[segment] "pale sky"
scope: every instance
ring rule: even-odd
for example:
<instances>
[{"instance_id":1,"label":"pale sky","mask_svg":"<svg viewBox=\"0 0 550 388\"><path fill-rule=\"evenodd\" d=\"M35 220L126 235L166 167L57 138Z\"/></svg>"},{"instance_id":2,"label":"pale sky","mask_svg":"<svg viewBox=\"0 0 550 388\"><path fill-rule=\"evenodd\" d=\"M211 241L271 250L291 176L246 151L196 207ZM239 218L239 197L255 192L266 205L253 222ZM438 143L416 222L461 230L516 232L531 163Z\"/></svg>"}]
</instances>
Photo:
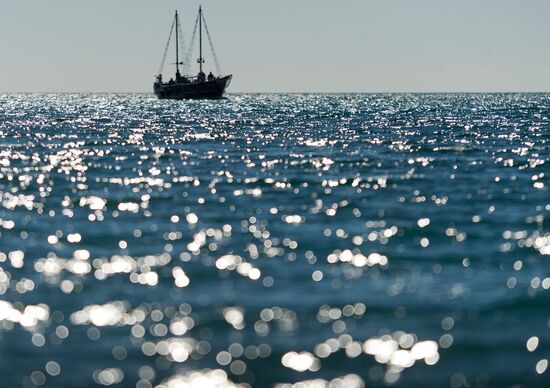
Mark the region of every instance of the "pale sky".
<instances>
[{"instance_id":1,"label":"pale sky","mask_svg":"<svg viewBox=\"0 0 550 388\"><path fill-rule=\"evenodd\" d=\"M223 71L235 75L228 92L385 92L550 91L550 0L275 0L202 0L203 9ZM200 1L188 0L0 0L0 92L152 92L152 83L159 66L175 9L179 10L186 39L188 43ZM214 62L207 56L206 70L214 70ZM176 70L168 64L165 68L165 78ZM167 62L174 62L174 53L169 51Z\"/></svg>"}]
</instances>

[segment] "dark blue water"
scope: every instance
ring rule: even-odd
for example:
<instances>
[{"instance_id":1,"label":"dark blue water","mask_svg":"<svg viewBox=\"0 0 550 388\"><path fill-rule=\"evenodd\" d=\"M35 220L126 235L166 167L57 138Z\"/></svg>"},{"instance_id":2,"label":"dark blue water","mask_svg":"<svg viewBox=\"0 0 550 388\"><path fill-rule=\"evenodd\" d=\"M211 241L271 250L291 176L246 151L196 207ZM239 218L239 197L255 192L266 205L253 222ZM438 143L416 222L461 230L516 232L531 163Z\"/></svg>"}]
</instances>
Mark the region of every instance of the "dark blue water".
<instances>
[{"instance_id":1,"label":"dark blue water","mask_svg":"<svg viewBox=\"0 0 550 388\"><path fill-rule=\"evenodd\" d=\"M457 387L548 386L550 379L550 205L550 95L232 95L221 101L160 102L149 95L65 95L0 95L0 372L3 387L66 387L108 385L130 387L244 386L313 387L410 386Z\"/></svg>"}]
</instances>

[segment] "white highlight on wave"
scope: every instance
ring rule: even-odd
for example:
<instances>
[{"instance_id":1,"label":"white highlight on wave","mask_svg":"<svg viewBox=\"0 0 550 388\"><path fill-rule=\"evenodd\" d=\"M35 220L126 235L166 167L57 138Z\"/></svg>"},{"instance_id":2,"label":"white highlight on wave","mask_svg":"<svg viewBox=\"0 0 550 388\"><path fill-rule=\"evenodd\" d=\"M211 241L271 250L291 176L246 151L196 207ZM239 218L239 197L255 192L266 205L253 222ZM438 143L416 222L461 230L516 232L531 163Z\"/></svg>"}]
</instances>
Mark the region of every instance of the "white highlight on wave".
<instances>
[{"instance_id":1,"label":"white highlight on wave","mask_svg":"<svg viewBox=\"0 0 550 388\"><path fill-rule=\"evenodd\" d=\"M204 370L193 370L180 374L172 376L154 388L244 388L244 385L236 384L229 380L225 371L219 369L213 370L206 369Z\"/></svg>"},{"instance_id":2,"label":"white highlight on wave","mask_svg":"<svg viewBox=\"0 0 550 388\"><path fill-rule=\"evenodd\" d=\"M50 314L49 308L46 304L28 305L21 312L19 309L15 308L13 304L9 302L0 300L0 322L7 321L7 322L18 323L26 329L31 329L35 327L40 323L48 321Z\"/></svg>"}]
</instances>

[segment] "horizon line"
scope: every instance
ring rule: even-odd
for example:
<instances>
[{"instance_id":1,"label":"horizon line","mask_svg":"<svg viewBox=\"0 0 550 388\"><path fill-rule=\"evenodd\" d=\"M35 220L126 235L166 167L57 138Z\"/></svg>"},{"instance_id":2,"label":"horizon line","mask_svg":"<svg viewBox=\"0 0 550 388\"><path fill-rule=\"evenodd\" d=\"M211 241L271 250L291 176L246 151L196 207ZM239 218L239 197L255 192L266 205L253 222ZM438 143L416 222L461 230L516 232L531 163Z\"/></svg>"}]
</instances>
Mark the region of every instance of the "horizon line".
<instances>
[{"instance_id":1,"label":"horizon line","mask_svg":"<svg viewBox=\"0 0 550 388\"><path fill-rule=\"evenodd\" d=\"M226 92L225 95L252 94L550 94L550 91L518 91L511 90L509 91L244 91ZM5 91L0 91L0 95L19 94L131 94L154 95L154 92L136 91Z\"/></svg>"}]
</instances>

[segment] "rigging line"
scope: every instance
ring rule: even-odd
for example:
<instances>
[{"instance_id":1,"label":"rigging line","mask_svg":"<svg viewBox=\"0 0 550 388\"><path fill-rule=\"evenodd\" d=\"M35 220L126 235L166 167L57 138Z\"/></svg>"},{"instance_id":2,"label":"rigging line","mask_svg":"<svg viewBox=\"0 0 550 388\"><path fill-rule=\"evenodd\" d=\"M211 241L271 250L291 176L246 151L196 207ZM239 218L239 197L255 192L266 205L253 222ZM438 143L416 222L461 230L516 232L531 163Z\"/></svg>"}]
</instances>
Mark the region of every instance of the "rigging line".
<instances>
[{"instance_id":1,"label":"rigging line","mask_svg":"<svg viewBox=\"0 0 550 388\"><path fill-rule=\"evenodd\" d=\"M172 24L168 40L166 44L166 45L162 59L159 69L158 73L159 75L162 74L169 46L173 32L175 24L175 17L174 20Z\"/></svg>"},{"instance_id":2,"label":"rigging line","mask_svg":"<svg viewBox=\"0 0 550 388\"><path fill-rule=\"evenodd\" d=\"M222 76L222 72L214 47L204 16L202 14L202 18L209 43L212 55L218 75L218 76Z\"/></svg>"},{"instance_id":3,"label":"rigging line","mask_svg":"<svg viewBox=\"0 0 550 388\"><path fill-rule=\"evenodd\" d=\"M191 58L193 53L193 49L196 38L196 32L197 32L199 16L197 15L189 47L187 52L185 56L184 57L184 73L188 75L192 74L191 73Z\"/></svg>"},{"instance_id":4,"label":"rigging line","mask_svg":"<svg viewBox=\"0 0 550 388\"><path fill-rule=\"evenodd\" d=\"M182 29L181 27L181 23L179 22L179 18L177 19L178 27L178 34L180 46L180 50L182 54L186 53L187 49L186 48L185 42ZM185 74L185 64L184 60L181 64L183 65L184 72ZM184 56L183 60L185 58Z\"/></svg>"}]
</instances>

